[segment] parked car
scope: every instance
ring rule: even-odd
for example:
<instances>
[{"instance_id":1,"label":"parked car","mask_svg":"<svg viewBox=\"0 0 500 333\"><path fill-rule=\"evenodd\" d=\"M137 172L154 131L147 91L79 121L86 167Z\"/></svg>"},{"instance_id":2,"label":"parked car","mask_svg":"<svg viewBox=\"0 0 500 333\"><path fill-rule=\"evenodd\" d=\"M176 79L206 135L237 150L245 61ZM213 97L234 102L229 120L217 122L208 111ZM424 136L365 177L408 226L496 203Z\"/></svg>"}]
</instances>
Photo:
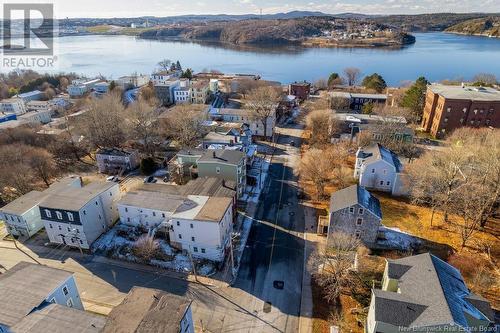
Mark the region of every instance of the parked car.
<instances>
[{"instance_id":1,"label":"parked car","mask_svg":"<svg viewBox=\"0 0 500 333\"><path fill-rule=\"evenodd\" d=\"M145 178L144 179L144 183L156 183L157 181L157 179L153 176L149 176Z\"/></svg>"},{"instance_id":2,"label":"parked car","mask_svg":"<svg viewBox=\"0 0 500 333\"><path fill-rule=\"evenodd\" d=\"M118 182L119 180L120 179L116 176L110 176L106 178L106 181L113 182Z\"/></svg>"}]
</instances>

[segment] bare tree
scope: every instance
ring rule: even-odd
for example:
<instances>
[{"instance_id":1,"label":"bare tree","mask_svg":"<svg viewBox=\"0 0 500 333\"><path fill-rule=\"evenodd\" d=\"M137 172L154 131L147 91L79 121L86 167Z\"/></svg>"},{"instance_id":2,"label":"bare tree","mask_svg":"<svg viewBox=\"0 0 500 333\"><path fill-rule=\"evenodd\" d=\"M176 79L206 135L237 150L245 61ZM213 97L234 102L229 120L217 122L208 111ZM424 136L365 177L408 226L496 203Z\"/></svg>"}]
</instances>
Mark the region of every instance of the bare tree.
<instances>
[{"instance_id":1,"label":"bare tree","mask_svg":"<svg viewBox=\"0 0 500 333\"><path fill-rule=\"evenodd\" d=\"M331 142L332 135L342 133L342 124L337 118L333 117L331 110L315 110L307 114L306 121L306 128L311 132L310 143L313 145L322 145L327 144Z\"/></svg>"},{"instance_id":2,"label":"bare tree","mask_svg":"<svg viewBox=\"0 0 500 333\"><path fill-rule=\"evenodd\" d=\"M350 102L348 98L347 98L335 96L333 97L331 97L329 101L330 102L330 106L332 110L339 111L348 110L350 107Z\"/></svg>"},{"instance_id":3,"label":"bare tree","mask_svg":"<svg viewBox=\"0 0 500 333\"><path fill-rule=\"evenodd\" d=\"M271 87L264 87L264 86L252 90L249 92L246 101L246 106L250 111L253 117L262 123L264 130L264 137L267 137L268 129L268 119L275 116L277 107L279 102L280 94L277 88Z\"/></svg>"},{"instance_id":4,"label":"bare tree","mask_svg":"<svg viewBox=\"0 0 500 333\"><path fill-rule=\"evenodd\" d=\"M316 253L313 257L319 267L319 272L316 277L317 283L322 287L327 301L332 302L337 301L340 295L349 289L355 280L354 267L356 252L361 243L354 236L342 233L334 233L329 238L329 243L324 253Z\"/></svg>"},{"instance_id":5,"label":"bare tree","mask_svg":"<svg viewBox=\"0 0 500 333\"><path fill-rule=\"evenodd\" d=\"M151 104L139 97L139 100L131 104L127 109L127 118L128 124L132 138L142 145L144 153L148 156L154 156L156 150L160 142L160 127L158 119L159 113L158 108L155 104Z\"/></svg>"},{"instance_id":6,"label":"bare tree","mask_svg":"<svg viewBox=\"0 0 500 333\"><path fill-rule=\"evenodd\" d=\"M246 98L248 93L254 89L265 85L264 81L257 80L250 78L243 78L237 80L237 92L243 96L243 98Z\"/></svg>"},{"instance_id":7,"label":"bare tree","mask_svg":"<svg viewBox=\"0 0 500 333\"><path fill-rule=\"evenodd\" d=\"M142 235L134 244L132 250L133 254L144 261L148 261L153 258L158 254L159 250L159 242L151 236L147 235Z\"/></svg>"},{"instance_id":8,"label":"bare tree","mask_svg":"<svg viewBox=\"0 0 500 333\"><path fill-rule=\"evenodd\" d=\"M121 100L121 95L114 93L104 95L102 99L92 99L87 106L87 110L77 121L77 127L80 132L91 144L94 148L113 147L120 147L125 143L127 136L125 118L125 109Z\"/></svg>"},{"instance_id":9,"label":"bare tree","mask_svg":"<svg viewBox=\"0 0 500 333\"><path fill-rule=\"evenodd\" d=\"M475 75L472 80L473 82L488 85L492 85L497 83L497 79L495 75L490 73L479 73Z\"/></svg>"},{"instance_id":10,"label":"bare tree","mask_svg":"<svg viewBox=\"0 0 500 333\"><path fill-rule=\"evenodd\" d=\"M167 59L163 59L157 64L160 69L160 70L169 71L171 67L172 63L172 61Z\"/></svg>"},{"instance_id":11,"label":"bare tree","mask_svg":"<svg viewBox=\"0 0 500 333\"><path fill-rule=\"evenodd\" d=\"M191 147L196 146L200 139L204 134L204 130L202 123L206 118L204 113L204 109L202 105L178 105L171 109L167 110L165 116L162 115L162 124L161 122L162 132L164 133L169 137L175 140L183 147Z\"/></svg>"},{"instance_id":12,"label":"bare tree","mask_svg":"<svg viewBox=\"0 0 500 333\"><path fill-rule=\"evenodd\" d=\"M349 86L352 86L356 84L356 83L359 79L361 74L361 70L359 68L353 67L348 67L344 69L344 74L346 78L346 80Z\"/></svg>"},{"instance_id":13,"label":"bare tree","mask_svg":"<svg viewBox=\"0 0 500 333\"><path fill-rule=\"evenodd\" d=\"M40 148L31 148L26 156L29 164L35 175L44 182L47 187L50 185L50 180L57 175L58 171L55 164L53 156L49 152L44 149Z\"/></svg>"},{"instance_id":14,"label":"bare tree","mask_svg":"<svg viewBox=\"0 0 500 333\"><path fill-rule=\"evenodd\" d=\"M324 90L328 89L328 80L323 78L320 78L314 82L314 87L316 87L318 89Z\"/></svg>"}]
</instances>

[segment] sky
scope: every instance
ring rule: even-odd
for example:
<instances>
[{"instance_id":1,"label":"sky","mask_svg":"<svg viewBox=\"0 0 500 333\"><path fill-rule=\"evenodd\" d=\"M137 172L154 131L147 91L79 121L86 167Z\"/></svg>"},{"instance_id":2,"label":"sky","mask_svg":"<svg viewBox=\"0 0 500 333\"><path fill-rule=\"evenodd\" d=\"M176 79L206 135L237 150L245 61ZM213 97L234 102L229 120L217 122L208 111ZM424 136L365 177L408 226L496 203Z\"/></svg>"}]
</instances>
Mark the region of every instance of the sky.
<instances>
[{"instance_id":1,"label":"sky","mask_svg":"<svg viewBox=\"0 0 500 333\"><path fill-rule=\"evenodd\" d=\"M37 0L6 0L5 3L34 3L39 2L44 3L53 2L55 6L55 13L58 18L71 17L114 17L169 16L189 14L259 14L261 9L263 14L271 14L281 12L287 12L295 10L320 11L325 13L334 14L349 12L368 14L413 14L443 12L500 12L500 0L353 0L331 1L283 0L151 0L48 0L43 1Z\"/></svg>"}]
</instances>

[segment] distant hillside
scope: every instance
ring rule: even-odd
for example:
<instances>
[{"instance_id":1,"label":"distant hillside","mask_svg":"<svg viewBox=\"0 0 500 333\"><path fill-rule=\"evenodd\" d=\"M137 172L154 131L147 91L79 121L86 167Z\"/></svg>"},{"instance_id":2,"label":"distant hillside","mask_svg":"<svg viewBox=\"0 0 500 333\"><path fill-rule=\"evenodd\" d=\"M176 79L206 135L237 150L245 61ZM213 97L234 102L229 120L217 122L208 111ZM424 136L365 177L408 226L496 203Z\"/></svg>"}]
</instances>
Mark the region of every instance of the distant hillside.
<instances>
[{"instance_id":1,"label":"distant hillside","mask_svg":"<svg viewBox=\"0 0 500 333\"><path fill-rule=\"evenodd\" d=\"M448 32L469 35L473 35L493 37L500 38L500 17L490 17L468 20L464 22L454 25L450 27L444 31Z\"/></svg>"},{"instance_id":2,"label":"distant hillside","mask_svg":"<svg viewBox=\"0 0 500 333\"><path fill-rule=\"evenodd\" d=\"M371 18L372 21L390 26L407 31L414 32L419 31L423 32L430 31L442 31L452 26L471 20L480 18L482 19L488 17L495 17L499 18L500 14L476 13L459 14L455 13L436 13L434 14L402 15L393 15Z\"/></svg>"}]
</instances>

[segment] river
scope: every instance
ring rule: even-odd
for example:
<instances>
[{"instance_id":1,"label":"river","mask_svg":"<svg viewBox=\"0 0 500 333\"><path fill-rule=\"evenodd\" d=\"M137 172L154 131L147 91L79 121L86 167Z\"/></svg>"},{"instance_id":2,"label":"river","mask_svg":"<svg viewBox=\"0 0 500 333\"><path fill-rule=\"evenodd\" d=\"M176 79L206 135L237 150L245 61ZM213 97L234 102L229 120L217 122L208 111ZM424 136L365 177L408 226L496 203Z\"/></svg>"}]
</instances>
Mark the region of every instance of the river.
<instances>
[{"instance_id":1,"label":"river","mask_svg":"<svg viewBox=\"0 0 500 333\"><path fill-rule=\"evenodd\" d=\"M287 83L299 80L314 80L327 77L331 72L341 72L346 67L359 67L364 75L376 72L382 75L389 85L397 85L409 80L414 80L422 74L432 81L447 79L468 79L480 72L492 73L500 77L500 39L457 35L441 33L415 33L416 43L400 49L366 48L354 48L250 47L238 47L213 43L144 40L129 36L70 36L57 38L60 71L71 71L88 76L103 75L110 78L114 78L134 72L150 74L158 61L165 59L180 60L183 66L199 71L206 69L214 69L229 73L256 73L267 79Z\"/></svg>"}]
</instances>

